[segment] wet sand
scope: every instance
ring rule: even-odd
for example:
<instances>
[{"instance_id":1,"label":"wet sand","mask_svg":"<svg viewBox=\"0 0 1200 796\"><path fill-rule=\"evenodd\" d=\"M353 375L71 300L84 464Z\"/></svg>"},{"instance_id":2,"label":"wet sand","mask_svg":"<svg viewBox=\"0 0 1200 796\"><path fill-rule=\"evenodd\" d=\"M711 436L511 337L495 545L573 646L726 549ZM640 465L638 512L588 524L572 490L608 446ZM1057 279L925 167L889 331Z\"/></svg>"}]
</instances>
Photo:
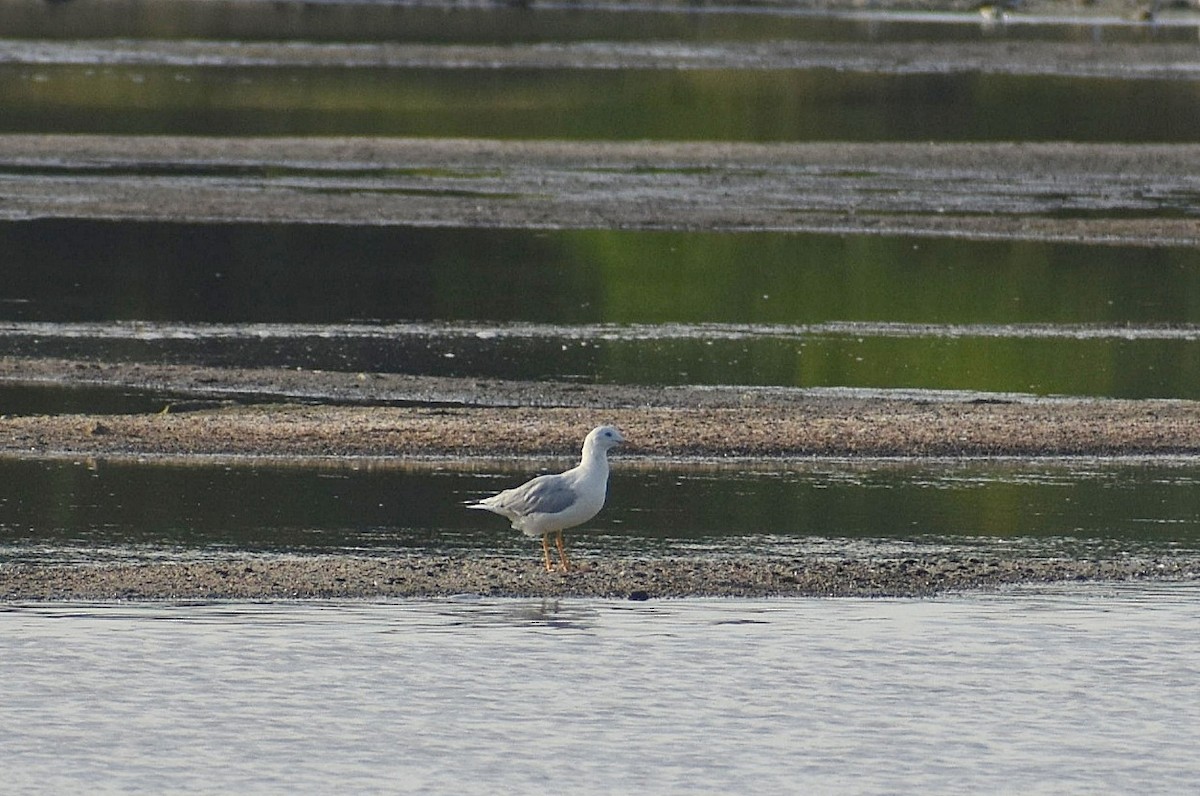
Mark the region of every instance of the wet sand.
<instances>
[{"instance_id":1,"label":"wet sand","mask_svg":"<svg viewBox=\"0 0 1200 796\"><path fill-rule=\"evenodd\" d=\"M926 597L946 593L1036 583L1143 580L1192 580L1200 578L1200 561L1195 558L1124 558L1113 560L1024 559L976 555L860 560L741 558L736 560L690 559L609 559L586 562L587 571L547 574L536 560L418 556L395 558L318 557L302 558L232 558L213 563L151 563L130 565L76 566L0 565L0 601L33 601L273 599L420 598L474 595L494 597L641 599L691 597Z\"/></svg>"}]
</instances>

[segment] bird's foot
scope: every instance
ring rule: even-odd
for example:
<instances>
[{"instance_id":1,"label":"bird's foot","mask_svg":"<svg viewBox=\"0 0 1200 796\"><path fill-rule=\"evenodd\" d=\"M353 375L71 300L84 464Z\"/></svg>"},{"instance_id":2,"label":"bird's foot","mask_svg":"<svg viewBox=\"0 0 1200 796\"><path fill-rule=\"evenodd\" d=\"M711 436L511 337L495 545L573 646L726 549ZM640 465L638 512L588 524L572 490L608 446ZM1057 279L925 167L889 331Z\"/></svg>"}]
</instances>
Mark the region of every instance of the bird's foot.
<instances>
[{"instance_id":1,"label":"bird's foot","mask_svg":"<svg viewBox=\"0 0 1200 796\"><path fill-rule=\"evenodd\" d=\"M591 565L575 563L574 562L564 566L560 564L557 570L560 574L566 575L571 574L578 574L590 572L592 569Z\"/></svg>"}]
</instances>

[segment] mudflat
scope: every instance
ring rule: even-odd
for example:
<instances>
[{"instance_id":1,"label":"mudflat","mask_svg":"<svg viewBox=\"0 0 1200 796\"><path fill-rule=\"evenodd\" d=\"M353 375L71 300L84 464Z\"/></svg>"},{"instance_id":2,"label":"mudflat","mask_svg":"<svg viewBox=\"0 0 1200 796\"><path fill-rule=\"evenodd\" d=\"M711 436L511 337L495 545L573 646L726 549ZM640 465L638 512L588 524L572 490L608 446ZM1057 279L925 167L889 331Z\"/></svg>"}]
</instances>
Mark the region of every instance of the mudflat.
<instances>
[{"instance_id":1,"label":"mudflat","mask_svg":"<svg viewBox=\"0 0 1200 796\"><path fill-rule=\"evenodd\" d=\"M1162 211L1146 198L1200 196L1200 144L1050 143L786 143L642 142L384 138L259 138L93 135L0 135L0 220L43 218L563 229L765 230L1193 247L1200 244L1200 225L1192 214ZM2 356L0 385L132 389L165 395L160 412L151 413L0 416L0 456L280 460L402 459L465 462L495 457L573 457L583 432L600 421L619 424L630 439L616 467L666 460L679 465L725 459L767 462L797 457L1192 457L1200 454L1200 403L927 392L885 392L727 387L654 388L241 367L204 367L92 359ZM542 572L536 557L231 557L217 561L70 566L0 564L0 600L440 597L445 595L651 597L698 595L918 595L1050 580L1200 577L1196 559L1187 555L1067 560L984 554L880 559L602 559L569 576ZM1196 46L996 40L960 43L787 44L679 49L647 45L478 46L226 44L194 41L12 42L7 57L14 63L198 64L402 67L462 65L493 68L850 69L894 74L962 72L1128 79L1194 79L1200 60ZM1134 2L1102 2L1093 11L1125 16L1138 12ZM1028 3L1028 9L1057 14L1065 4ZM926 11L921 4L896 3L886 7Z\"/></svg>"},{"instance_id":2,"label":"mudflat","mask_svg":"<svg viewBox=\"0 0 1200 796\"><path fill-rule=\"evenodd\" d=\"M12 456L232 457L241 458L436 458L573 456L584 433L602 421L620 425L630 437L622 456L680 462L728 458L773 459L790 457L1189 456L1200 454L1200 405L1188 400L1113 400L949 393L880 393L782 388L614 386L265 369L248 369L0 358L0 384L128 387L194 397L197 401L163 399L162 410L152 414L0 416L0 454ZM240 403L220 396L254 396L255 404ZM303 396L321 396L322 403L297 403Z\"/></svg>"},{"instance_id":3,"label":"mudflat","mask_svg":"<svg viewBox=\"0 0 1200 796\"><path fill-rule=\"evenodd\" d=\"M499 141L470 139L198 138L143 136L9 136L0 136L0 170L16 170L0 183L0 219L71 218L206 222L273 222L546 229L582 228L818 232L1077 242L1099 244L1194 246L1200 244L1200 225L1188 215L1147 212L1147 196L1192 196L1200 192L1200 145L1044 143L780 143Z\"/></svg>"}]
</instances>

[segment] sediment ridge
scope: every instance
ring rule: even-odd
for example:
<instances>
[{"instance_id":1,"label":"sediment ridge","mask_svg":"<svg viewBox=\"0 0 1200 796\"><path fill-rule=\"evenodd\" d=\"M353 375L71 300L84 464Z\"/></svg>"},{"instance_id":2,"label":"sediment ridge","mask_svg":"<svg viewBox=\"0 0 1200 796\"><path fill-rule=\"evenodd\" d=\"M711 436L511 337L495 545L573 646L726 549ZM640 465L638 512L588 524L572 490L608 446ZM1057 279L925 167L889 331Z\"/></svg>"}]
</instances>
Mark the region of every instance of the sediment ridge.
<instances>
[{"instance_id":1,"label":"sediment ridge","mask_svg":"<svg viewBox=\"0 0 1200 796\"><path fill-rule=\"evenodd\" d=\"M1200 577L1200 562L1194 558L1128 558L1105 560L1002 558L986 555L857 559L695 558L597 559L570 573L546 573L538 561L493 557L410 556L393 558L364 558L343 556L230 558L216 562L183 562L80 566L0 565L0 601L55 601L429 598L471 595L486 597L643 599L693 597L927 597L950 592L999 588L1019 584L1096 581L1161 580L1194 580Z\"/></svg>"},{"instance_id":2,"label":"sediment ridge","mask_svg":"<svg viewBox=\"0 0 1200 796\"><path fill-rule=\"evenodd\" d=\"M0 455L24 457L75 456L207 458L468 458L572 456L585 432L602 421L621 425L630 441L620 453L627 460L774 459L792 457L943 457L1200 456L1200 403L1184 400L1121 400L942 391L867 391L765 387L654 387L300 370L292 368L247 368L7 357L0 357L0 384L29 387L134 389L162 397L159 412L134 414L0 415Z\"/></svg>"}]
</instances>

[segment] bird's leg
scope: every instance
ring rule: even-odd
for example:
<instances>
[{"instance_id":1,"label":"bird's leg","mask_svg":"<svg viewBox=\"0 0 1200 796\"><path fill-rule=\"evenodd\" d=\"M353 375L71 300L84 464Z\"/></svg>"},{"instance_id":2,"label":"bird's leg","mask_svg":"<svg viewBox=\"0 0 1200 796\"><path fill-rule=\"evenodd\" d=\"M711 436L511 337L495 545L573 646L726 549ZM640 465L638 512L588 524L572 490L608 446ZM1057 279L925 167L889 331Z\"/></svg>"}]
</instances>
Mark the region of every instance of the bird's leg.
<instances>
[{"instance_id":1,"label":"bird's leg","mask_svg":"<svg viewBox=\"0 0 1200 796\"><path fill-rule=\"evenodd\" d=\"M548 541L548 534L543 534L542 539L542 543L544 555L544 562L546 571L551 572L555 570L551 562Z\"/></svg>"},{"instance_id":2,"label":"bird's leg","mask_svg":"<svg viewBox=\"0 0 1200 796\"><path fill-rule=\"evenodd\" d=\"M557 532L556 541L557 549L558 549L562 572L570 571L570 563L566 554L563 534L561 530Z\"/></svg>"}]
</instances>

